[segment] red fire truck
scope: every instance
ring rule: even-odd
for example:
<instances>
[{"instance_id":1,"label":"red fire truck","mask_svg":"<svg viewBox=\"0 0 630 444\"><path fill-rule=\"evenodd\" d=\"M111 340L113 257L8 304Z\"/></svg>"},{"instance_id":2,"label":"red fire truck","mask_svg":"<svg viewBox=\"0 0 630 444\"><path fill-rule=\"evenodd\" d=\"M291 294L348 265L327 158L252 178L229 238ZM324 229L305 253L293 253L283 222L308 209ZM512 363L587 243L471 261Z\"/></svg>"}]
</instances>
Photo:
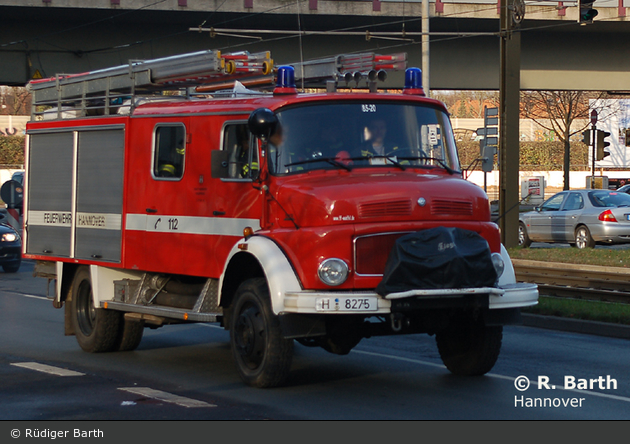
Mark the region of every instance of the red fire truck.
<instances>
[{"instance_id":1,"label":"red fire truck","mask_svg":"<svg viewBox=\"0 0 630 444\"><path fill-rule=\"evenodd\" d=\"M434 335L445 366L454 374L477 375L490 371L499 356L503 325L519 321L520 308L538 303L537 286L517 282L483 189L463 179L448 114L442 103L424 96L419 69L407 68L403 93L380 93L376 83L386 78L386 69L405 69L406 55L351 54L275 68L268 53L223 54L209 50L31 82L34 119L27 125L24 232L24 257L36 260L36 274L54 281L53 307L65 309L65 334L74 336L86 352L133 351L140 343L144 329L189 322L217 322L230 332L231 347L240 377L250 386L267 387L281 385L289 375L294 344L322 347L335 354L348 354L364 337L422 333Z\"/></svg>"}]
</instances>

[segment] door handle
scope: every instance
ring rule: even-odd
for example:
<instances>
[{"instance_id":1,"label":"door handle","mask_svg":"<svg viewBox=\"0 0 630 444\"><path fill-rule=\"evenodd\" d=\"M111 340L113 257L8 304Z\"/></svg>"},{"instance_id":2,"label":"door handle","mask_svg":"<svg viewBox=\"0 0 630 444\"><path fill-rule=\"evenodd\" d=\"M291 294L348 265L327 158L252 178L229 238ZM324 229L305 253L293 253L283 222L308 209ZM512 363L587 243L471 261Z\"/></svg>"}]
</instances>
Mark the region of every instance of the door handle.
<instances>
[{"instance_id":1,"label":"door handle","mask_svg":"<svg viewBox=\"0 0 630 444\"><path fill-rule=\"evenodd\" d=\"M149 213L157 213L158 210L156 209L150 208L146 208L146 212Z\"/></svg>"}]
</instances>

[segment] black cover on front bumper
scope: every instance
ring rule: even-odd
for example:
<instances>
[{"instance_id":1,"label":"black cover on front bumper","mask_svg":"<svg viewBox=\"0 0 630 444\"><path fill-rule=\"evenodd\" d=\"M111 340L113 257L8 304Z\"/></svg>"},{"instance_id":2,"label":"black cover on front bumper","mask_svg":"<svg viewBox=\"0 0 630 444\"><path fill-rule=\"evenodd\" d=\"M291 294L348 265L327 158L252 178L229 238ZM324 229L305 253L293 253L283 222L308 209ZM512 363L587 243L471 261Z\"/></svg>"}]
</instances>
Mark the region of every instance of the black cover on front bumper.
<instances>
[{"instance_id":1,"label":"black cover on front bumper","mask_svg":"<svg viewBox=\"0 0 630 444\"><path fill-rule=\"evenodd\" d=\"M487 241L476 232L453 227L436 227L400 237L396 242L389 255L382 280L376 288L377 293L383 296L388 294L418 289L437 289L491 287L495 285L497 275L491 259L491 254Z\"/></svg>"}]
</instances>

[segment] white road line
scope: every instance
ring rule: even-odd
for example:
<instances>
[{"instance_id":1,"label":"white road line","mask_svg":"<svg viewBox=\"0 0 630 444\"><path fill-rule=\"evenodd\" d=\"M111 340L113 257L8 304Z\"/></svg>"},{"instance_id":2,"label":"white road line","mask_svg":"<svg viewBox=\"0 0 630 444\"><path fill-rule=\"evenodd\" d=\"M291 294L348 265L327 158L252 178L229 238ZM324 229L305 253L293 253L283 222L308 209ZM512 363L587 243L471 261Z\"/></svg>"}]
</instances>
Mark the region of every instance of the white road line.
<instances>
[{"instance_id":1,"label":"white road line","mask_svg":"<svg viewBox=\"0 0 630 444\"><path fill-rule=\"evenodd\" d=\"M44 296L31 295L27 294L19 294L24 297L37 299L49 301L52 301L52 299L50 299Z\"/></svg>"},{"instance_id":2,"label":"white road line","mask_svg":"<svg viewBox=\"0 0 630 444\"><path fill-rule=\"evenodd\" d=\"M372 352L356 350L352 350L352 353L355 353L374 356L413 363L439 368L446 369L444 365L434 363L415 359L396 356ZM557 385L556 390L560 390L573 393L598 397L626 402L630 402L630 398L606 393L596 392L588 390L568 389ZM487 373L485 376L514 382L517 378L509 376L491 373ZM538 385L537 382L532 381L532 384Z\"/></svg>"},{"instance_id":3,"label":"white road line","mask_svg":"<svg viewBox=\"0 0 630 444\"><path fill-rule=\"evenodd\" d=\"M85 374L79 372L52 366L35 362L24 362L22 363L11 363L10 365L16 366L49 374L60 376L82 376Z\"/></svg>"},{"instance_id":4,"label":"white road line","mask_svg":"<svg viewBox=\"0 0 630 444\"><path fill-rule=\"evenodd\" d=\"M189 408L210 407L218 407L215 405L201 401L176 395L170 393L152 389L147 387L125 387L117 389L124 391L154 399L178 405Z\"/></svg>"}]
</instances>

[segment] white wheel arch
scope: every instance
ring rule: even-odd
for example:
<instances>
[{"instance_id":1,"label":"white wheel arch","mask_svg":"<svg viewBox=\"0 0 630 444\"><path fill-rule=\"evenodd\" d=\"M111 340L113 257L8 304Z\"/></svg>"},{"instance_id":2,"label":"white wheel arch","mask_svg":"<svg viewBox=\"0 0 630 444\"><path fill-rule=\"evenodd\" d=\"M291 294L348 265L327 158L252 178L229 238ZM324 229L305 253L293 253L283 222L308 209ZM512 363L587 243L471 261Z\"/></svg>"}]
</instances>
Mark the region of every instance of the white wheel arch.
<instances>
[{"instance_id":1,"label":"white wheel arch","mask_svg":"<svg viewBox=\"0 0 630 444\"><path fill-rule=\"evenodd\" d=\"M506 249L502 243L501 245L501 251L500 253L505 265L504 271L502 275L499 279L499 287L503 287L504 285L516 283L515 273L513 265L508 253Z\"/></svg>"},{"instance_id":2,"label":"white wheel arch","mask_svg":"<svg viewBox=\"0 0 630 444\"><path fill-rule=\"evenodd\" d=\"M255 257L261 265L268 283L273 313L278 314L284 311L284 297L286 292L302 290L299 280L290 263L287 257L274 241L262 236L253 236L247 240L241 240L233 247L228 256L225 267L219 282L219 289L223 289L224 278L228 267L233 257L238 253L245 251ZM220 295L221 300L224 295Z\"/></svg>"}]
</instances>

